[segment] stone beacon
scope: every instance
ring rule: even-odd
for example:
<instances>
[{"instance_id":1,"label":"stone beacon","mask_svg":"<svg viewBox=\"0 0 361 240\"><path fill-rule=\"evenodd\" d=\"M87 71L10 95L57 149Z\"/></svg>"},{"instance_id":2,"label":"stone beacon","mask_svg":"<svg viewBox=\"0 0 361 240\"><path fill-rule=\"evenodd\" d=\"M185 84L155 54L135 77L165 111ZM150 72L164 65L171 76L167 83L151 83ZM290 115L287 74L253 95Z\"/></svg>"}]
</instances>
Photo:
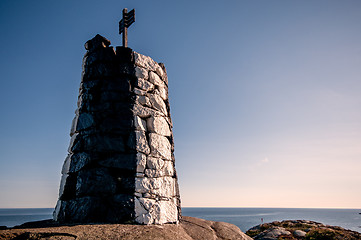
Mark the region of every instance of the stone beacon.
<instances>
[{"instance_id":1,"label":"stone beacon","mask_svg":"<svg viewBox=\"0 0 361 240\"><path fill-rule=\"evenodd\" d=\"M127 47L116 47L116 51L110 46L110 41L97 34L93 39L89 40L85 45L87 51L83 59L82 80L80 86L76 114L71 127L69 153L64 162L62 172L58 201L53 214L54 220L61 223L128 223L151 224L178 223L181 215L180 198L175 167L174 146L168 94L168 80L166 70L162 63L158 63L149 57L138 53Z\"/></svg>"}]
</instances>

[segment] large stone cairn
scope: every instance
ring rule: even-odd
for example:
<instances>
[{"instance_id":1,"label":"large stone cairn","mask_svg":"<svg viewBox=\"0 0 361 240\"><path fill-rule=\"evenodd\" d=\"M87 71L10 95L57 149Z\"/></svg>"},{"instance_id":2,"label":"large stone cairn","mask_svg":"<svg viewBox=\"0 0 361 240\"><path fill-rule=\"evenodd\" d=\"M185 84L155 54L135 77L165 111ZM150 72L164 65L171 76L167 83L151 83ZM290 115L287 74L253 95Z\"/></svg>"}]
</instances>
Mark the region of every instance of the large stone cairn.
<instances>
[{"instance_id":1,"label":"large stone cairn","mask_svg":"<svg viewBox=\"0 0 361 240\"><path fill-rule=\"evenodd\" d=\"M54 220L64 223L87 223L91 222L152 224L177 223L180 217L180 200L175 165L173 136L168 97L168 82L165 66L161 63L157 63L149 57L137 53L128 48L116 47L116 51L110 46L110 41L98 35L84 44L87 51L84 57L83 64L82 81L80 87L76 113L71 129L71 139L67 157L63 166L58 201L54 213Z\"/></svg>"}]
</instances>

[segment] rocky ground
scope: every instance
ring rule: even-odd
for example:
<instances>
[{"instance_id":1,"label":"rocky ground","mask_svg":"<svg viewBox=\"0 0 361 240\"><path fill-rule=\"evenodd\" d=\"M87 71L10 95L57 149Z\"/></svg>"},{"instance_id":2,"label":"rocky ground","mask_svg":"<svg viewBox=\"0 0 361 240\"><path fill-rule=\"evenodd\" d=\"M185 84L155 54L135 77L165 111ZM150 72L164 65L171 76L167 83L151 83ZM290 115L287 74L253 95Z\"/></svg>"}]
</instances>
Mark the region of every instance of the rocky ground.
<instances>
[{"instance_id":1,"label":"rocky ground","mask_svg":"<svg viewBox=\"0 0 361 240\"><path fill-rule=\"evenodd\" d=\"M215 240L220 239L259 240L345 240L361 240L361 233L334 226L330 226L311 221L301 220L290 220L279 222L266 223L249 229L245 234L239 228L232 224L221 222L217 222L209 221L197 218L183 216L180 224L148 225L112 224L64 225L60 226L49 220L28 223L12 229L4 229L0 228L0 239L25 240L43 240L47 239L56 240L68 240L117 239L132 240L140 239L148 240L152 239L193 240Z\"/></svg>"},{"instance_id":2,"label":"rocky ground","mask_svg":"<svg viewBox=\"0 0 361 240\"><path fill-rule=\"evenodd\" d=\"M232 224L221 222L217 222L209 221L197 218L183 216L180 224L148 225L108 224L69 225L67 226L57 226L50 221L45 221L23 225L16 229L10 229L0 230L0 239L27 240L43 240L48 239L55 240L74 240L111 239L134 240L138 239L147 240L153 239L162 240L170 239L189 240L198 239L196 240L228 239L251 240L253 239L242 232L239 228Z\"/></svg>"},{"instance_id":3,"label":"rocky ground","mask_svg":"<svg viewBox=\"0 0 361 240\"><path fill-rule=\"evenodd\" d=\"M324 225L324 224L311 221L301 220L287 220L282 222L274 221L276 222L262 224L252 228L247 231L246 234L252 237L256 240L294 240L298 239L311 240L361 240L361 234L357 232L345 229L340 227Z\"/></svg>"}]
</instances>

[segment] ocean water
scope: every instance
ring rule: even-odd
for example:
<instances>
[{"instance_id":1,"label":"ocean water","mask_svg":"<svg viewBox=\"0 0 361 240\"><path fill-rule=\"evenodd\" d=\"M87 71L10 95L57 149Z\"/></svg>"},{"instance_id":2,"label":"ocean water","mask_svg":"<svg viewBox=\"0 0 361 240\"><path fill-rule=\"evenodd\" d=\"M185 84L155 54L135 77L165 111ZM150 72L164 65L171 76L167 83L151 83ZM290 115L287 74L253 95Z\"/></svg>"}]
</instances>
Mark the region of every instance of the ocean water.
<instances>
[{"instance_id":1,"label":"ocean water","mask_svg":"<svg viewBox=\"0 0 361 240\"><path fill-rule=\"evenodd\" d=\"M54 209L52 208L0 208L0 226L3 226L12 227L26 222L43 220L52 218L52 213Z\"/></svg>"},{"instance_id":2,"label":"ocean water","mask_svg":"<svg viewBox=\"0 0 361 240\"><path fill-rule=\"evenodd\" d=\"M288 208L182 208L182 215L196 217L214 221L220 221L232 223L240 228L244 232L254 226L262 224L262 218L264 223L269 222L287 220L310 220L323 223L324 224L338 226L355 231L361 232L361 218L360 209L310 209Z\"/></svg>"},{"instance_id":3,"label":"ocean water","mask_svg":"<svg viewBox=\"0 0 361 240\"><path fill-rule=\"evenodd\" d=\"M361 232L361 209L307 209L285 208L188 208L184 207L182 210L182 215L201 218L214 221L219 221L228 222L236 225L244 232L250 228L259 224L262 222L267 222L287 220L310 220L330 225L340 226L344 228L356 231ZM5 226L12 227L26 222L33 221L43 220L52 218L53 208L21 208L19 209L0 209L0 226Z\"/></svg>"}]
</instances>

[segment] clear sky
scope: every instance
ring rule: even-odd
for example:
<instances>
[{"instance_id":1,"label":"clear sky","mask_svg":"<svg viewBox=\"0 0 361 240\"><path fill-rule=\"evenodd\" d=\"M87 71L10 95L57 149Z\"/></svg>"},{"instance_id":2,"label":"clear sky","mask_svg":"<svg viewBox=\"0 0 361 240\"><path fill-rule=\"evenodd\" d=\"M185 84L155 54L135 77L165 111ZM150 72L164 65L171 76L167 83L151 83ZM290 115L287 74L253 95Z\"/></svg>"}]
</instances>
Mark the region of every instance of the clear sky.
<instances>
[{"instance_id":1,"label":"clear sky","mask_svg":"<svg viewBox=\"0 0 361 240\"><path fill-rule=\"evenodd\" d=\"M169 77L171 111L174 124L176 166L178 173L183 206L206 207L290 207L361 208L361 0L318 0L288 1L284 0L168 1L131 0L123 1L70 0L60 1L38 0L0 0L0 207L54 207L58 196L61 169L70 140L69 133L76 106L81 73L82 58L85 52L84 43L99 33L111 41L113 46L121 44L118 28L122 8L136 9L136 21L129 30L129 47L166 65Z\"/></svg>"}]
</instances>

